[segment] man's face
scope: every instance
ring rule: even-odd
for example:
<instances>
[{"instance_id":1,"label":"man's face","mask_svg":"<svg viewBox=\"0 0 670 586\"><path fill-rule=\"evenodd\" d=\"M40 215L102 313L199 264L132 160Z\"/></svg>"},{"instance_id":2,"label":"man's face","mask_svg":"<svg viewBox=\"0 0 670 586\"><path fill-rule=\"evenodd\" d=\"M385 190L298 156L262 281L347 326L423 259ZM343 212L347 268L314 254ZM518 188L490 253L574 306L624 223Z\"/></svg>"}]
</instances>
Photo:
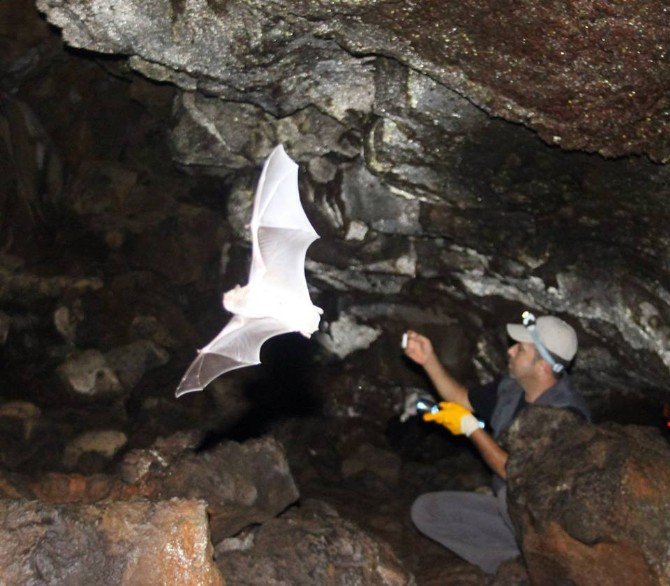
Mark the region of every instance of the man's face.
<instances>
[{"instance_id":1,"label":"man's face","mask_svg":"<svg viewBox=\"0 0 670 586\"><path fill-rule=\"evenodd\" d=\"M534 375L537 367L537 363L540 358L535 346L529 342L518 342L509 348L508 353L508 367L510 375L518 381L526 380Z\"/></svg>"}]
</instances>

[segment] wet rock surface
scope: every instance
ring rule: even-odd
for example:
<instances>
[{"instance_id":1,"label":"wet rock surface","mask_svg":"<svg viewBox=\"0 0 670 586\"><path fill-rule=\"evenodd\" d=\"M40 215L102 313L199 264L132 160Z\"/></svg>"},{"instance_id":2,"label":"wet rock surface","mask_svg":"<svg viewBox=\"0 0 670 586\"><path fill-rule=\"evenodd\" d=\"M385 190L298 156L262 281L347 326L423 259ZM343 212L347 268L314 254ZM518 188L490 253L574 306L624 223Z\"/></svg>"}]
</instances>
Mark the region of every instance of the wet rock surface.
<instances>
[{"instance_id":1,"label":"wet rock surface","mask_svg":"<svg viewBox=\"0 0 670 586\"><path fill-rule=\"evenodd\" d=\"M615 584L623 577L637 584L664 584L670 580L670 559L668 555L670 474L665 464L670 454L670 447L657 431L642 427L607 424L596 426L586 424L575 414L546 408L530 408L509 431L508 491L510 514L519 532L524 559L534 584L568 580L576 584Z\"/></svg>"}]
</instances>

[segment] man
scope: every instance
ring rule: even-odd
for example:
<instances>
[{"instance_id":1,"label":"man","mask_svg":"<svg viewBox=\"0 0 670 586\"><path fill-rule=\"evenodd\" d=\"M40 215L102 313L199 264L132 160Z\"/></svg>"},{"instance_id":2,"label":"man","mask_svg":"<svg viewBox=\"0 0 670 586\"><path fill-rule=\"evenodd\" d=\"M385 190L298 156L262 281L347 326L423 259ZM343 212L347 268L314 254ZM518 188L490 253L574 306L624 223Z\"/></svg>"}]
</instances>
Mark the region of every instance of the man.
<instances>
[{"instance_id":1,"label":"man","mask_svg":"<svg viewBox=\"0 0 670 586\"><path fill-rule=\"evenodd\" d=\"M453 378L440 363L429 339L413 331L407 332L406 355L424 368L439 394L444 400L438 413L424 415L424 419L442 424L455 434L468 436L494 473L493 484L494 496L463 492L447 491L425 494L417 499L412 508L412 519L419 530L488 573L494 573L502 562L517 556L519 551L506 503L506 463L509 455L498 443L499 438L521 411L529 404L571 409L590 419L590 413L581 395L572 385L566 369L578 350L575 330L561 319L551 316L536 317L524 311L523 324L507 324L507 332L516 343L508 349L508 375L493 383L470 391ZM491 434L482 429L473 412L490 426Z\"/></svg>"}]
</instances>

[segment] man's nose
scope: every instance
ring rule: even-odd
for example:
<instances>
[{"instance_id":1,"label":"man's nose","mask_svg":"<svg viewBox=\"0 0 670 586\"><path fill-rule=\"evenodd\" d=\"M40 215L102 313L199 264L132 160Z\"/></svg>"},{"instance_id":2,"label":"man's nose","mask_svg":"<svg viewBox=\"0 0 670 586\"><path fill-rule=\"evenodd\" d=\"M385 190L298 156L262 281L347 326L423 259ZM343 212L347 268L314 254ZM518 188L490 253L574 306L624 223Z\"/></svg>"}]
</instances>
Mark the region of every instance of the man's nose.
<instances>
[{"instance_id":1,"label":"man's nose","mask_svg":"<svg viewBox=\"0 0 670 586\"><path fill-rule=\"evenodd\" d=\"M518 344L513 344L508 350L508 354L511 358L515 354L518 346Z\"/></svg>"}]
</instances>

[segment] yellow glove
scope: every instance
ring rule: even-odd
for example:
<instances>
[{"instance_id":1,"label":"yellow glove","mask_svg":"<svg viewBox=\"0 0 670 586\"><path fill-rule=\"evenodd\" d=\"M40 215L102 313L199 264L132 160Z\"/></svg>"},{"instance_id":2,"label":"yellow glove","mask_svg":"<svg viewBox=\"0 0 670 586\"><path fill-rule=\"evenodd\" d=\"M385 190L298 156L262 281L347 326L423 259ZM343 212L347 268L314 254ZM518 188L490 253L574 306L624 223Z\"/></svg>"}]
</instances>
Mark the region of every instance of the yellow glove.
<instances>
[{"instance_id":1,"label":"yellow glove","mask_svg":"<svg viewBox=\"0 0 670 586\"><path fill-rule=\"evenodd\" d=\"M432 421L440 424L447 428L453 435L465 435L468 437L475 431L480 428L479 422L472 413L458 403L448 402L439 403L440 410L435 413L428 412L423 415L423 420L428 422Z\"/></svg>"}]
</instances>

